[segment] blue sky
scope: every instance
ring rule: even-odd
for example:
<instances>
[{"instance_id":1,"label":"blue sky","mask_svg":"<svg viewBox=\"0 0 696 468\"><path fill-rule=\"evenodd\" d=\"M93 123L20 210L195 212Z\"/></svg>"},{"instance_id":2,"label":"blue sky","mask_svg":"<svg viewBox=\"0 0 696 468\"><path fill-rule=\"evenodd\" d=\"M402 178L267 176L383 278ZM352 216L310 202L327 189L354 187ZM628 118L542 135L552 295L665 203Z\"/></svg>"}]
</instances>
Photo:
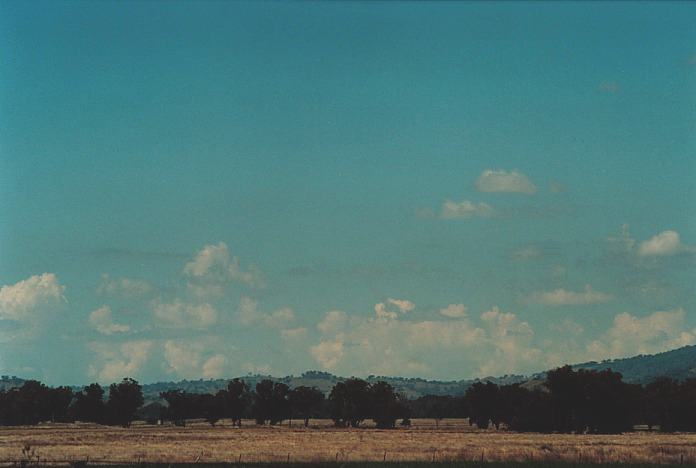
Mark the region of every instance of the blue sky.
<instances>
[{"instance_id":1,"label":"blue sky","mask_svg":"<svg viewBox=\"0 0 696 468\"><path fill-rule=\"evenodd\" d=\"M0 6L0 328L0 372L54 383L110 382L128 375L146 381L235 376L255 371L283 375L317 368L344 375L398 375L448 379L537 371L564 363L661 351L696 342L696 33L692 21L696 6L686 3L227 2L3 2Z\"/></svg>"}]
</instances>

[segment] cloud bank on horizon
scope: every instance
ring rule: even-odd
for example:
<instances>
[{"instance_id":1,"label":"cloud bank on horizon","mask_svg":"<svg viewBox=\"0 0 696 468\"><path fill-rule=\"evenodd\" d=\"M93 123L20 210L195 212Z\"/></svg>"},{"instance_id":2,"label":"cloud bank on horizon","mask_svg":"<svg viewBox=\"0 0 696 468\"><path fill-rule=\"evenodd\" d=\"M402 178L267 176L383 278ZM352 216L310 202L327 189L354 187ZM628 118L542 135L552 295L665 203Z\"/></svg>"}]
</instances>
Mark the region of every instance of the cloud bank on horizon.
<instances>
[{"instance_id":1,"label":"cloud bank on horizon","mask_svg":"<svg viewBox=\"0 0 696 468\"><path fill-rule=\"evenodd\" d=\"M12 59L0 87L3 133L0 185L0 373L40 379L52 384L108 383L129 376L144 381L229 377L250 373L296 374L314 368L344 375L395 375L446 379L533 372L568 363L653 353L696 343L696 141L693 136L696 75L692 5L421 4L137 4L127 11L114 5L42 4L42 8L7 2L0 6L0 53ZM491 37L487 19L492 15L519 26ZM164 20L154 25L141 20L154 15ZM621 26L640 23L645 31ZM656 47L642 47L647 36Z\"/></svg>"}]
</instances>

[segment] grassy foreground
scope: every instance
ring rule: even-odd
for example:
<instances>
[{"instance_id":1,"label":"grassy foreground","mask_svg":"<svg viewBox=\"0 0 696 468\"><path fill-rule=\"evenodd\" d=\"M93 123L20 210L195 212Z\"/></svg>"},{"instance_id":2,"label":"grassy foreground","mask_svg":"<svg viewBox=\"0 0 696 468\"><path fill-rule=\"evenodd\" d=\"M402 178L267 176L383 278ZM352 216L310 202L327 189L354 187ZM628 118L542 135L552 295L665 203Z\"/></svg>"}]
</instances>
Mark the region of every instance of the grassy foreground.
<instances>
[{"instance_id":1,"label":"grassy foreground","mask_svg":"<svg viewBox=\"0 0 696 468\"><path fill-rule=\"evenodd\" d=\"M240 429L224 423L215 427L205 424L192 424L185 427L165 426L140 426L125 428L75 424L16 427L0 427L0 465L13 466L59 465L177 467L191 466L202 467L242 466L327 467L425 467L432 466L473 468L484 465L488 468L543 467L569 467L608 465L628 465L638 467L681 465L696 466L696 434L666 434L641 432L613 435L587 435L516 433L501 431L479 431L460 420L441 421L415 420L413 427L390 430L333 428L328 421L317 421L310 427L259 427L250 423Z\"/></svg>"},{"instance_id":2,"label":"grassy foreground","mask_svg":"<svg viewBox=\"0 0 696 468\"><path fill-rule=\"evenodd\" d=\"M465 462L343 462L289 463L256 463L226 464L222 463L216 464L136 464L108 465L109 468L133 467L144 468L268 468L276 467L295 468L430 468L552 468L582 468L586 467L597 468L601 467L650 468L671 468L690 466L695 465L677 464L654 464L638 463L634 464L616 463L600 463L547 462Z\"/></svg>"}]
</instances>

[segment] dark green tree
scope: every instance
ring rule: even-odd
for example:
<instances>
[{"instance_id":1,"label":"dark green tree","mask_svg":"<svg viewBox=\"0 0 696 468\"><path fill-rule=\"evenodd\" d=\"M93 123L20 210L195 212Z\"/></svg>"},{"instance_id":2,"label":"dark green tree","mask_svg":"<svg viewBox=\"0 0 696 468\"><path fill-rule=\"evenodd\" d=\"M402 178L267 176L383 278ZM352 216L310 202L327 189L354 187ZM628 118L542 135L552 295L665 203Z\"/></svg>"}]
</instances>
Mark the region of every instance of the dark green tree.
<instances>
[{"instance_id":1,"label":"dark green tree","mask_svg":"<svg viewBox=\"0 0 696 468\"><path fill-rule=\"evenodd\" d=\"M127 427L131 424L138 409L143 404L144 400L141 387L137 381L130 378L124 378L120 384L113 383L109 388L109 396L107 404L107 411L110 423Z\"/></svg>"}]
</instances>

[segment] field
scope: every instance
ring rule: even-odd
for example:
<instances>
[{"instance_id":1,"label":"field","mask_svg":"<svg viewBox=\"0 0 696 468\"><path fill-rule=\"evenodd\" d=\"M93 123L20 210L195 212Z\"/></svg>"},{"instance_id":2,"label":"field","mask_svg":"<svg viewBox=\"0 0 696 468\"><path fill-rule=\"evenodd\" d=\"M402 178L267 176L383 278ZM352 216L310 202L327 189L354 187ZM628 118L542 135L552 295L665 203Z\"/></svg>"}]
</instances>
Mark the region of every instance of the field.
<instances>
[{"instance_id":1,"label":"field","mask_svg":"<svg viewBox=\"0 0 696 468\"><path fill-rule=\"evenodd\" d=\"M331 427L328 421L314 421L307 430L296 423L291 427L257 427L250 421L241 429L224 424L213 427L206 424L191 424L185 427L136 425L128 429L78 424L48 424L30 427L0 427L0 463L13 464L23 460L29 463L64 464L85 460L92 464L163 463L234 463L281 462L290 465L303 462L429 462L474 462L478 465L483 462L514 462L631 463L696 464L696 434L662 434L643 432L610 436L596 435L523 434L500 431L476 431L463 420L444 420L437 426L433 420L414 420L413 427L390 430L378 430L373 428L339 429Z\"/></svg>"}]
</instances>

